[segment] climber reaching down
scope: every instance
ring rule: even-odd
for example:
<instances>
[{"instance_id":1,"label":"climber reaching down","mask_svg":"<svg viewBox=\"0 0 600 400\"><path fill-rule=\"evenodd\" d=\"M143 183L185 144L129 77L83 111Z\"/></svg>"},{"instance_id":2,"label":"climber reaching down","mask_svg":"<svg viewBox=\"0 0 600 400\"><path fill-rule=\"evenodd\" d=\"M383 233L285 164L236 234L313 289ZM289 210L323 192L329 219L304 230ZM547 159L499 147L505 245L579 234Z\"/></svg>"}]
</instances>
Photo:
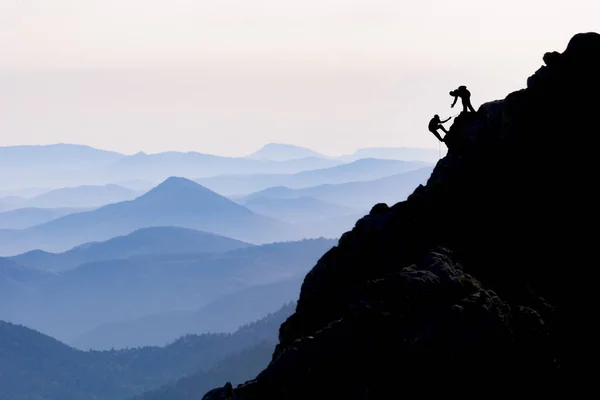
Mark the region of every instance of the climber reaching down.
<instances>
[{"instance_id":1,"label":"climber reaching down","mask_svg":"<svg viewBox=\"0 0 600 400\"><path fill-rule=\"evenodd\" d=\"M439 116L436 114L430 121L428 127L429 131L433 133L440 142L444 142L445 138L441 137L437 130L440 129L447 135L449 133L446 129L442 124L449 121L452 117L450 117L443 121L441 121Z\"/></svg>"},{"instance_id":2,"label":"climber reaching down","mask_svg":"<svg viewBox=\"0 0 600 400\"><path fill-rule=\"evenodd\" d=\"M468 90L466 86L463 85L458 87L458 89L451 91L449 94L454 97L454 101L451 106L453 108L460 96L462 102L463 108L463 112L471 111L472 112L476 112L471 103L470 99L471 95L470 91Z\"/></svg>"}]
</instances>

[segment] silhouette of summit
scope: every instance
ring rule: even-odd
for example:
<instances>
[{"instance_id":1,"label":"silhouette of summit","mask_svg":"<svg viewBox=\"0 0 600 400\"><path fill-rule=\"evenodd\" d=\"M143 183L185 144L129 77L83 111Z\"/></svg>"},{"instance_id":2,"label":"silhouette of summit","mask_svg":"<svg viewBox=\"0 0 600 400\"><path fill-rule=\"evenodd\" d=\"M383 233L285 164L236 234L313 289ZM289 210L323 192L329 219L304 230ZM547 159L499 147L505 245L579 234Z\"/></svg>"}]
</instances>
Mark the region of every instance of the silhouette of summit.
<instances>
[{"instance_id":1,"label":"silhouette of summit","mask_svg":"<svg viewBox=\"0 0 600 400\"><path fill-rule=\"evenodd\" d=\"M600 302L598 294L599 273L595 263L596 234L598 219L597 175L598 112L600 105L600 37L597 33L575 34L563 53L546 53L544 65L527 80L527 87L500 100L482 104L476 113L462 113L449 129L447 156L438 162L426 185L419 186L407 200L394 205L378 204L329 250L305 278L296 311L280 328L280 342L269 365L255 379L233 388L233 400L368 399L415 398L436 394L487 397L492 393L536 391L536 398L568 388L570 392L594 388L599 368L595 361L600 353L600 328L596 321ZM213 400L226 392L222 389L209 392L203 399Z\"/></svg>"}]
</instances>

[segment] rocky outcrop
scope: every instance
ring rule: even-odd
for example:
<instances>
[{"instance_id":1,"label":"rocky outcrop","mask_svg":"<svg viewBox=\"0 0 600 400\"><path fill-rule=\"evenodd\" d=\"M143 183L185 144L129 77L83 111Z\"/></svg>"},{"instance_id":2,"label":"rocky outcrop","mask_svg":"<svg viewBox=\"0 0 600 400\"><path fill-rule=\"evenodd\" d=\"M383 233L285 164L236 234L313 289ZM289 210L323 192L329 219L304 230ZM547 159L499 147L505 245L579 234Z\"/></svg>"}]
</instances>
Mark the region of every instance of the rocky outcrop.
<instances>
[{"instance_id":1,"label":"rocky outcrop","mask_svg":"<svg viewBox=\"0 0 600 400\"><path fill-rule=\"evenodd\" d=\"M598 274L594 254L598 211L596 146L600 132L600 35L593 33L575 35L563 53L549 52L542 58L546 64L527 80L527 88L507 95L506 99L483 104L476 113L462 113L454 122L447 137L448 155L439 161L426 185L418 187L406 201L390 206L378 204L322 258L304 280L296 312L280 327L280 342L268 367L254 380L238 386L228 396L232 399L388 399L427 393L466 394L474 385L497 391L535 388L539 393L575 383L583 388L600 369L592 362L599 355L598 298ZM224 391L216 389L204 399L218 398Z\"/></svg>"}]
</instances>

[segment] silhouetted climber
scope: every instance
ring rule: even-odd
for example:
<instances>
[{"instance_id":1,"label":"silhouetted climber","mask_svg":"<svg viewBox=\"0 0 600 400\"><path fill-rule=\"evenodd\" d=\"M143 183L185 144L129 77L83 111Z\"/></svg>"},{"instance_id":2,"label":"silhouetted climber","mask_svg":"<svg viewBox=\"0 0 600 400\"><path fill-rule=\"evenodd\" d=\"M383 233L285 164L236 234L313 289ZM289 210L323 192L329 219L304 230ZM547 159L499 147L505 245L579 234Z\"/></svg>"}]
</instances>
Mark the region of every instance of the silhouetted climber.
<instances>
[{"instance_id":1,"label":"silhouetted climber","mask_svg":"<svg viewBox=\"0 0 600 400\"><path fill-rule=\"evenodd\" d=\"M439 116L436 114L430 121L428 127L430 132L431 132L437 137L440 142L444 142L446 138L442 138L436 130L441 129L446 135L449 133L446 129L442 124L450 120L453 117L450 117L443 121L441 121Z\"/></svg>"},{"instance_id":2,"label":"silhouetted climber","mask_svg":"<svg viewBox=\"0 0 600 400\"><path fill-rule=\"evenodd\" d=\"M451 91L450 95L454 97L454 101L451 106L453 108L455 105L460 96L462 102L463 108L463 112L471 111L472 112L476 112L472 106L470 100L471 94L467 87L463 85L458 87L458 89Z\"/></svg>"}]
</instances>

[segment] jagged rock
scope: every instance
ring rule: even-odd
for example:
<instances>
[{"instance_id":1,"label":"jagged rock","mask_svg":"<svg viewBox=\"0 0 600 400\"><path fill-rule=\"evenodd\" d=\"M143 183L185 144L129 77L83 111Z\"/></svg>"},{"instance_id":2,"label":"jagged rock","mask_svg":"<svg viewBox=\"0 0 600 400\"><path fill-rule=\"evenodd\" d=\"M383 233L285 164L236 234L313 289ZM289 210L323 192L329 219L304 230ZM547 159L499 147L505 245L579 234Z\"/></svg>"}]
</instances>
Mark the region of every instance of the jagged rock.
<instances>
[{"instance_id":1,"label":"jagged rock","mask_svg":"<svg viewBox=\"0 0 600 400\"><path fill-rule=\"evenodd\" d=\"M280 327L280 340L271 363L256 379L236 387L234 399L252 400L341 399L384 399L436 393L464 395L476 386L493 392L535 389L540 396L567 385L571 388L591 387L599 370L595 361L600 354L600 328L596 322L600 301L596 294L600 277L594 256L598 211L596 148L600 131L597 114L600 109L600 35L593 33L574 35L564 52L544 55L545 65L527 80L527 88L508 95L505 99L483 104L476 113L462 113L454 122L448 136L448 154L436 166L426 185L418 187L408 199L390 207L378 205L322 257L305 279L295 313Z\"/></svg>"},{"instance_id":2,"label":"jagged rock","mask_svg":"<svg viewBox=\"0 0 600 400\"><path fill-rule=\"evenodd\" d=\"M210 391L203 396L201 400L233 400L234 396L233 386L232 386L231 382L227 382L222 388L217 388Z\"/></svg>"}]
</instances>

